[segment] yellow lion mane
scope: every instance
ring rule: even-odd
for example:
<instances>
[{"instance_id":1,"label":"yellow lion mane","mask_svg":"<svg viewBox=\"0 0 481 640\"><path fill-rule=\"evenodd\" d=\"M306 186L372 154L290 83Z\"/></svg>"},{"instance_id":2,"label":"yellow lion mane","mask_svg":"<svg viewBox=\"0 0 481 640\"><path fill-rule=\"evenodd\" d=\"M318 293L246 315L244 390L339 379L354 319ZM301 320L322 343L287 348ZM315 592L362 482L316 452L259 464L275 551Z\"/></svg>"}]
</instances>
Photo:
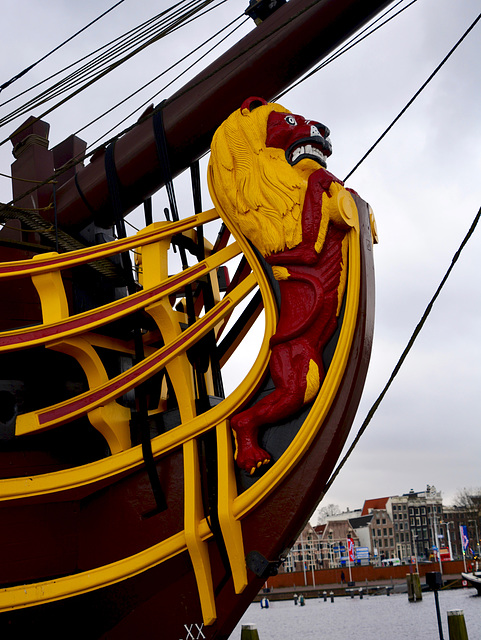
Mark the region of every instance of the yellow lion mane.
<instances>
[{"instance_id":1,"label":"yellow lion mane","mask_svg":"<svg viewBox=\"0 0 481 640\"><path fill-rule=\"evenodd\" d=\"M309 175L319 168L316 162L306 159L293 168L286 160L283 150L265 146L267 121L271 112L291 113L282 106L274 103L257 107L252 112L247 109L238 110L231 114L217 130L213 137L208 173L209 190L215 205L227 220L232 220L240 230L259 250L265 256L296 246L302 241L302 211Z\"/></svg>"}]
</instances>

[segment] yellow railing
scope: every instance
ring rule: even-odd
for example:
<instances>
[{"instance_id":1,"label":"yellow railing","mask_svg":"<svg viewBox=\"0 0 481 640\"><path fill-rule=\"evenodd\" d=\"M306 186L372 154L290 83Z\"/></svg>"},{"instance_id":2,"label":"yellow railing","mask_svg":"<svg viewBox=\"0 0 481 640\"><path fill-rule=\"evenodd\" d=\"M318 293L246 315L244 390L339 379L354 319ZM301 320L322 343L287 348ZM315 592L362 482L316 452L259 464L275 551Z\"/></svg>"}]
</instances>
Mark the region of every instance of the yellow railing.
<instances>
[{"instance_id":1,"label":"yellow railing","mask_svg":"<svg viewBox=\"0 0 481 640\"><path fill-rule=\"evenodd\" d=\"M312 442L331 406L347 363L357 317L360 274L359 230L353 227L349 235L349 262L346 310L338 345L320 392L305 422L285 454L252 487L237 496L229 418L259 385L268 365L269 341L275 330L277 311L268 281L251 247L235 227L230 228L237 242L172 278L167 277L166 249L173 235L216 218L211 210L197 217L144 230L132 239L104 245L96 258L112 255L115 249L142 248L143 291L89 313L71 317L66 312L59 272L62 268L93 261L88 249L62 257L62 264L52 257L44 257L42 261L22 261L22 274L38 278L55 271L54 280L38 287L44 313L51 321L43 326L44 336L37 334L35 343L69 352L83 362L89 380L96 381L86 393L56 405L17 416L17 435L44 431L86 414L117 449L112 456L83 466L31 477L0 480L0 500L19 502L34 498L44 500L72 489L79 495L88 495L99 485L111 484L143 465L141 446L131 447L125 434L126 415L109 415L116 399L163 368L167 368L178 396L182 424L151 441L154 460L182 446L184 463L184 530L135 555L90 571L52 580L0 590L0 611L39 605L105 587L132 577L186 550L190 554L196 577L205 624L210 624L217 618L207 543L212 534L203 513L196 439L209 430L216 429L218 457L218 514L237 594L245 588L247 580L241 522L251 510L256 508L303 456ZM195 414L191 369L185 352L207 332L212 331L255 286L259 286L265 308L265 331L260 351L252 368L239 387L222 402L202 415ZM99 325L143 307L156 322L163 336L164 344L126 372L110 380L104 378L92 353L94 341L87 337ZM183 332L168 300L169 294L213 270L242 250L253 272ZM0 349L5 338L15 341L38 328L0 333ZM16 263L8 263L13 277L17 277ZM12 342L11 348L27 348L32 342L18 346ZM7 269L0 263L0 278Z\"/></svg>"}]
</instances>

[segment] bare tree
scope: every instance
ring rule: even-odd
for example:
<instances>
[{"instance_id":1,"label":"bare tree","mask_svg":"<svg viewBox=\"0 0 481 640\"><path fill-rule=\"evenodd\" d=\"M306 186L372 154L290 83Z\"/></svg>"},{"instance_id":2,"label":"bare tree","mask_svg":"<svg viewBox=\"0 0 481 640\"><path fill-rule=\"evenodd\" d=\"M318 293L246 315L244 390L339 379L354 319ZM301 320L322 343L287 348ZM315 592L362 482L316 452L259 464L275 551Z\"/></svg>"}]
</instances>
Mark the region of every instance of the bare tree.
<instances>
[{"instance_id":1,"label":"bare tree","mask_svg":"<svg viewBox=\"0 0 481 640\"><path fill-rule=\"evenodd\" d=\"M479 557L481 550L481 488L464 488L457 493L455 499L455 505L465 511L468 528L470 535L471 544L475 554Z\"/></svg>"},{"instance_id":2,"label":"bare tree","mask_svg":"<svg viewBox=\"0 0 481 640\"><path fill-rule=\"evenodd\" d=\"M341 511L338 505L331 503L319 509L317 513L318 514L317 525L326 523L330 516L340 515Z\"/></svg>"},{"instance_id":3,"label":"bare tree","mask_svg":"<svg viewBox=\"0 0 481 640\"><path fill-rule=\"evenodd\" d=\"M481 515L481 487L476 488L464 488L458 491L455 498L455 506L459 507L465 510L475 518L479 518Z\"/></svg>"}]
</instances>

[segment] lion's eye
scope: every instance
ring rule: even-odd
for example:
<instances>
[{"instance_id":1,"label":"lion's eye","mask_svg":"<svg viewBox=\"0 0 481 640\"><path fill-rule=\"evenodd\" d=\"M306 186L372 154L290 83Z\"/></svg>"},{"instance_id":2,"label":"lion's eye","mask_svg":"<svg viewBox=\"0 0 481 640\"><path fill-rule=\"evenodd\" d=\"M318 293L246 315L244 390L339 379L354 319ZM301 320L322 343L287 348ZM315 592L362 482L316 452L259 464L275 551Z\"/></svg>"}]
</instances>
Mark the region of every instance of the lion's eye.
<instances>
[{"instance_id":1,"label":"lion's eye","mask_svg":"<svg viewBox=\"0 0 481 640\"><path fill-rule=\"evenodd\" d=\"M294 126L297 125L297 121L296 120L293 116L289 115L285 117L285 122L286 120L287 124Z\"/></svg>"}]
</instances>

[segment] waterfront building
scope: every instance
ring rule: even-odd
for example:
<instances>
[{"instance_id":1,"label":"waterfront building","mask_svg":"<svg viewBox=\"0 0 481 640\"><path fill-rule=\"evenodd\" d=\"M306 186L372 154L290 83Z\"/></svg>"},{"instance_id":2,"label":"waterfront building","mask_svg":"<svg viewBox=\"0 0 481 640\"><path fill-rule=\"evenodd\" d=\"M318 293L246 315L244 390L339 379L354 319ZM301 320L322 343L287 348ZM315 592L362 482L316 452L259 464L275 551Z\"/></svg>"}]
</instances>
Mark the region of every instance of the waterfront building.
<instances>
[{"instance_id":1,"label":"waterfront building","mask_svg":"<svg viewBox=\"0 0 481 640\"><path fill-rule=\"evenodd\" d=\"M337 568L345 566L347 553L346 542L348 536L353 539L356 548L362 550L362 563L369 561L375 565L399 560L404 563L419 561L437 561L439 552L445 558L462 559L462 552L459 525L468 526L468 533L473 554L468 553L467 558L472 559L473 555L479 555L481 524L479 508L461 507L443 507L441 493L433 486L428 485L424 491L415 492L412 488L408 493L365 500L362 508L328 516L327 521L314 527L308 523L293 547L280 571L301 571L323 568Z\"/></svg>"},{"instance_id":2,"label":"waterfront building","mask_svg":"<svg viewBox=\"0 0 481 640\"><path fill-rule=\"evenodd\" d=\"M291 549L284 563L279 570L281 572L310 571L322 568L321 537L311 525L307 523L300 535Z\"/></svg>"},{"instance_id":3,"label":"waterfront building","mask_svg":"<svg viewBox=\"0 0 481 640\"><path fill-rule=\"evenodd\" d=\"M411 488L410 492L402 495L366 500L362 511L363 515L376 512L380 514L371 525L374 547L378 546L379 550L387 558L398 558L402 561L408 562L412 556L417 556L418 560L430 560L437 559L437 549L444 544L443 534L440 527L442 520L442 496L434 486L427 485L426 491L415 492ZM383 535L386 530L394 535L380 536L380 531ZM382 526L382 519L386 520L386 526ZM381 515L383 511L387 514L385 518ZM381 530L377 521L380 520Z\"/></svg>"},{"instance_id":4,"label":"waterfront building","mask_svg":"<svg viewBox=\"0 0 481 640\"><path fill-rule=\"evenodd\" d=\"M443 508L441 527L441 531L445 539L451 546L454 559L462 559L463 555L460 531L460 526L466 526L469 540L470 542L469 546L473 553L468 550L465 558L470 559L474 556L481 557L481 542L480 538L481 528L481 514L474 508L470 508L466 506L450 506Z\"/></svg>"}]
</instances>

